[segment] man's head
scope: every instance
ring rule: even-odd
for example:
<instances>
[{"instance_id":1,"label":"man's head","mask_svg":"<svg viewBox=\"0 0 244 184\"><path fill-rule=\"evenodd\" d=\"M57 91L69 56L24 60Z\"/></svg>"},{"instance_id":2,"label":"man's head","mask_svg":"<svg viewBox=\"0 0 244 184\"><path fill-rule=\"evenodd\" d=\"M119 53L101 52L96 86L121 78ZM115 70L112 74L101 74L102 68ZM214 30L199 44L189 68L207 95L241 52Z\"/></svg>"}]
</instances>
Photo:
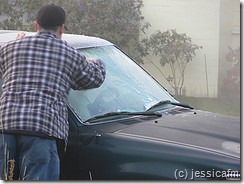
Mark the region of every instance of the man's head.
<instances>
[{"instance_id":1,"label":"man's head","mask_svg":"<svg viewBox=\"0 0 244 184\"><path fill-rule=\"evenodd\" d=\"M39 31L45 30L52 31L56 33L60 34L60 38L63 32L65 27L64 25L66 17L65 11L60 7L56 5L52 4L48 4L41 7L42 8L38 11L36 19L36 30Z\"/></svg>"}]
</instances>

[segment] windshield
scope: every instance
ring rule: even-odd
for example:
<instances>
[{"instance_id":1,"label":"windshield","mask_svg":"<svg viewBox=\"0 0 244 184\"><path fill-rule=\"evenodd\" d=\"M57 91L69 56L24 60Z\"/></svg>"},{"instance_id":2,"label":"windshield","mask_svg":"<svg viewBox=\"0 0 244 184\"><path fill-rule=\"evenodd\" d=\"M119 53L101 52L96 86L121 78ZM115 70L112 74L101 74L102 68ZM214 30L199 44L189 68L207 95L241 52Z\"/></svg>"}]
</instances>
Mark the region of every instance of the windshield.
<instances>
[{"instance_id":1,"label":"windshield","mask_svg":"<svg viewBox=\"0 0 244 184\"><path fill-rule=\"evenodd\" d=\"M177 102L170 94L139 66L127 56L117 48L113 46L107 46L103 47L98 47L79 50L87 57L98 58L104 61L107 73L105 81L99 88L79 91L71 90L69 96L69 101L70 105L83 121L85 121L95 116L111 112L142 112L146 111L151 107L161 101L168 100L175 102ZM166 108L169 104L165 106Z\"/></svg>"}]
</instances>

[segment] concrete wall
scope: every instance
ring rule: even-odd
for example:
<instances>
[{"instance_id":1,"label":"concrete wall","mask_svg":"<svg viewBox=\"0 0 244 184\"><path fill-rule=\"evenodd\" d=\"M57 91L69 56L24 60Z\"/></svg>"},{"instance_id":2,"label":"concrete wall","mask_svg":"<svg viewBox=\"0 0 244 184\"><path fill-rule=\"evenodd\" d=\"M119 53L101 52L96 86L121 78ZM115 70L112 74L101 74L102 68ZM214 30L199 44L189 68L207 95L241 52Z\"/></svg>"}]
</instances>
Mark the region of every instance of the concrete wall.
<instances>
[{"instance_id":1,"label":"concrete wall","mask_svg":"<svg viewBox=\"0 0 244 184\"><path fill-rule=\"evenodd\" d=\"M222 52L223 48L221 40L227 35L222 36L222 32L226 30L226 28L230 30L240 30L240 22L238 25L238 14L240 16L239 1L235 0L144 0L143 14L145 17L145 21L147 21L151 24L151 28L147 31L147 36L149 36L156 31L159 30L163 32L169 29L175 29L179 33L185 33L192 38L193 43L203 46L203 49L196 51L196 57L189 64L186 69L185 78L185 92L187 96L214 97L218 96L219 71L220 55L226 54ZM162 68L157 60L158 59L151 55L150 60L145 59L145 65L142 66L156 78L170 91L173 91L165 78L169 76L169 67ZM230 44L229 41L236 42L236 40L230 39L225 44L225 48ZM154 60L154 64L158 66L156 67L149 62ZM226 12L223 7L230 12L227 14L222 12ZM226 19L227 24L220 24ZM229 37L233 34L229 31ZM161 73L163 71L164 77Z\"/></svg>"}]
</instances>

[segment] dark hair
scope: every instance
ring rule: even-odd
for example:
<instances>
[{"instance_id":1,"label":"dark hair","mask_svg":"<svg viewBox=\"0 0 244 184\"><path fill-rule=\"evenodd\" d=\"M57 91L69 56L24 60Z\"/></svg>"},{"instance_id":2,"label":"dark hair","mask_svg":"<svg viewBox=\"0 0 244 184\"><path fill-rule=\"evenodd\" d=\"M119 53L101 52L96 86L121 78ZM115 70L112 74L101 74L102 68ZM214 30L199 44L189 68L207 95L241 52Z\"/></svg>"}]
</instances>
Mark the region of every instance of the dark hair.
<instances>
[{"instance_id":1,"label":"dark hair","mask_svg":"<svg viewBox=\"0 0 244 184\"><path fill-rule=\"evenodd\" d=\"M59 6L52 4L48 4L41 7L37 14L36 20L40 27L46 30L57 31L57 29L65 23L66 15L64 10Z\"/></svg>"}]
</instances>

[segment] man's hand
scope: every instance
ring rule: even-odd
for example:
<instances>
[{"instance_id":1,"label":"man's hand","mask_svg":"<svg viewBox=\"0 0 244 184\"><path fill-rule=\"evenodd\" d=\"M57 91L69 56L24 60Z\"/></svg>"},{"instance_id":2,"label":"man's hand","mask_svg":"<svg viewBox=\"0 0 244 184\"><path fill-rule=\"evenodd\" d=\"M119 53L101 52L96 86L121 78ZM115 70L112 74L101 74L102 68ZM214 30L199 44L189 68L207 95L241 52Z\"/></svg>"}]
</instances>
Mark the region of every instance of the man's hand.
<instances>
[{"instance_id":1,"label":"man's hand","mask_svg":"<svg viewBox=\"0 0 244 184\"><path fill-rule=\"evenodd\" d=\"M17 40L23 39L24 38L26 34L23 32L19 33L18 32L16 39Z\"/></svg>"},{"instance_id":2,"label":"man's hand","mask_svg":"<svg viewBox=\"0 0 244 184\"><path fill-rule=\"evenodd\" d=\"M93 63L96 62L97 59L93 58L86 58L86 59L89 63Z\"/></svg>"}]
</instances>

